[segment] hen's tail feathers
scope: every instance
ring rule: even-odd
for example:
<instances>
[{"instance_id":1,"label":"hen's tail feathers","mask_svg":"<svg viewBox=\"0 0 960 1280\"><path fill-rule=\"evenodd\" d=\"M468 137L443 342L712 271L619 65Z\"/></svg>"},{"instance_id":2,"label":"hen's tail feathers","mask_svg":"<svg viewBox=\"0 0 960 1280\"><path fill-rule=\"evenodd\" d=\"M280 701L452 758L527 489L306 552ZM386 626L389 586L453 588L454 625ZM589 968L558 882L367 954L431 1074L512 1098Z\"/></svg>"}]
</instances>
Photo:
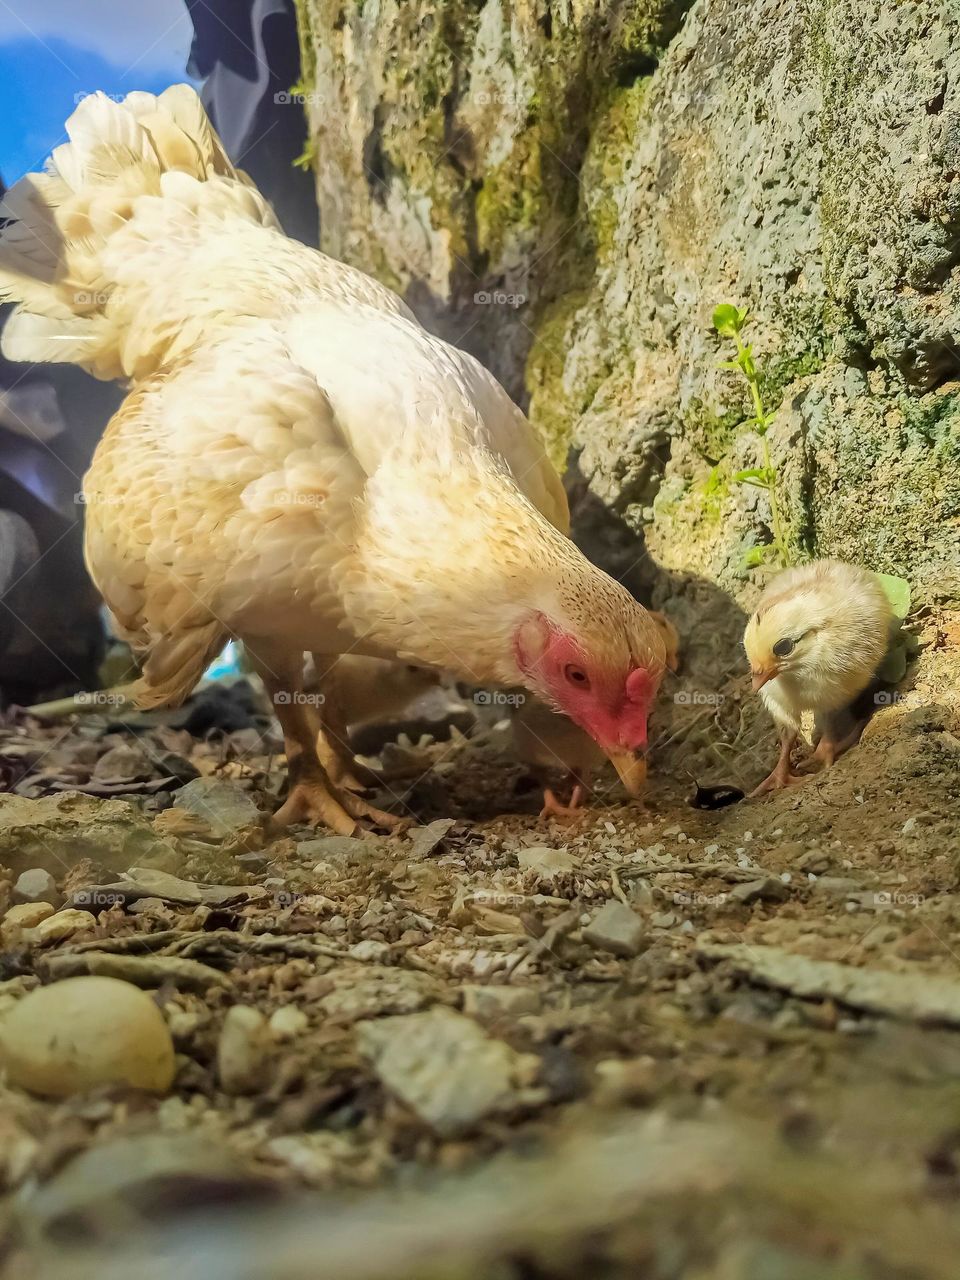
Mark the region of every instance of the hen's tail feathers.
<instances>
[{"instance_id":1,"label":"hen's tail feathers","mask_svg":"<svg viewBox=\"0 0 960 1280\"><path fill-rule=\"evenodd\" d=\"M98 92L83 99L65 125L70 142L55 149L42 173L28 174L11 188L0 204L0 299L20 304L3 331L2 354L15 361L76 363L105 379L124 374L119 355L123 308L116 299L118 262L124 257L121 246L110 247L145 200L178 204L179 228L191 217L239 217L248 222L276 225L272 210L247 177L232 166L193 89L181 83L157 95L134 91L119 103Z\"/></svg>"},{"instance_id":2,"label":"hen's tail feathers","mask_svg":"<svg viewBox=\"0 0 960 1280\"><path fill-rule=\"evenodd\" d=\"M226 631L215 618L204 624L166 637L153 645L144 664L142 678L131 688L131 695L137 706L144 710L168 706L178 706L190 695L210 663L222 649L228 638Z\"/></svg>"}]
</instances>

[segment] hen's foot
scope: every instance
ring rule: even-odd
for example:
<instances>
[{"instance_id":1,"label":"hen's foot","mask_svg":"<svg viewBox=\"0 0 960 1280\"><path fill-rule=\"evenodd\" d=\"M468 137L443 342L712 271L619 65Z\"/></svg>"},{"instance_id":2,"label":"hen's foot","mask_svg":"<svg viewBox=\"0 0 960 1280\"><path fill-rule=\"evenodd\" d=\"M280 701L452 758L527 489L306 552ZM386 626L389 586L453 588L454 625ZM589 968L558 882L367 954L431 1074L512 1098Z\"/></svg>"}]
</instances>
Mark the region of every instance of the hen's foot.
<instances>
[{"instance_id":1,"label":"hen's foot","mask_svg":"<svg viewBox=\"0 0 960 1280\"><path fill-rule=\"evenodd\" d=\"M564 819L570 819L582 816L585 811L583 807L585 796L585 789L578 783L573 789L569 804L565 805L557 797L551 788L544 789L544 802L539 817L543 820L549 817L554 817Z\"/></svg>"},{"instance_id":2,"label":"hen's foot","mask_svg":"<svg viewBox=\"0 0 960 1280\"><path fill-rule=\"evenodd\" d=\"M787 770L782 770L776 769L753 790L749 794L749 798L753 798L803 782L807 780L807 776L792 773Z\"/></svg>"},{"instance_id":3,"label":"hen's foot","mask_svg":"<svg viewBox=\"0 0 960 1280\"><path fill-rule=\"evenodd\" d=\"M285 801L272 817L270 825L274 829L281 829L295 823L306 823L314 825L325 825L339 835L350 836L354 834L356 822L329 785L319 778L301 779L293 784Z\"/></svg>"},{"instance_id":4,"label":"hen's foot","mask_svg":"<svg viewBox=\"0 0 960 1280\"><path fill-rule=\"evenodd\" d=\"M281 829L295 823L304 823L327 826L338 834L348 836L355 834L358 819L365 819L386 830L396 830L406 825L404 820L379 809L348 791L338 791L326 779L312 777L299 780L293 784L286 800L273 816L271 823L272 829Z\"/></svg>"}]
</instances>

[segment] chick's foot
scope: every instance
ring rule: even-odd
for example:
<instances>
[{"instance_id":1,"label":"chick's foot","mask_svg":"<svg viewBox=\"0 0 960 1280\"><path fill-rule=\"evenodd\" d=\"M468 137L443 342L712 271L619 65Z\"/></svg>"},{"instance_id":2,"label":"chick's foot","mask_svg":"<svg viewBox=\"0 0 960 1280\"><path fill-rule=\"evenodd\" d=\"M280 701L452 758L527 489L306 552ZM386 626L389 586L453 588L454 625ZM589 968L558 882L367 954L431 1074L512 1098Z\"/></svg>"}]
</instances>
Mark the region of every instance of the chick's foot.
<instances>
[{"instance_id":1,"label":"chick's foot","mask_svg":"<svg viewBox=\"0 0 960 1280\"><path fill-rule=\"evenodd\" d=\"M778 766L753 790L748 794L748 798L753 798L800 783L807 781L806 775L792 773L788 770L783 772Z\"/></svg>"},{"instance_id":2,"label":"chick's foot","mask_svg":"<svg viewBox=\"0 0 960 1280\"><path fill-rule=\"evenodd\" d=\"M558 798L553 790L549 788L544 788L544 802L539 817L543 820L551 816L564 819L576 818L584 814L585 787L578 783L573 788L569 804L563 804Z\"/></svg>"}]
</instances>

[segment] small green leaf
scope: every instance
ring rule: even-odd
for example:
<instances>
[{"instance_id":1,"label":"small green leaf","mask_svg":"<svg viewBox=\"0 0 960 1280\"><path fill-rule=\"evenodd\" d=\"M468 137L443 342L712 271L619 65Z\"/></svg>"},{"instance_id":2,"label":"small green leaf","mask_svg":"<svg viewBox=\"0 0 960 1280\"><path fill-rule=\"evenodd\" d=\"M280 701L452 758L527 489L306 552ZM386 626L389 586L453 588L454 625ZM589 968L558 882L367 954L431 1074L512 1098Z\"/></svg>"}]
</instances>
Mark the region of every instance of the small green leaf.
<instances>
[{"instance_id":1,"label":"small green leaf","mask_svg":"<svg viewBox=\"0 0 960 1280\"><path fill-rule=\"evenodd\" d=\"M739 364L734 360L724 361L718 362L716 367L723 370L727 370L737 372L740 368Z\"/></svg>"},{"instance_id":2,"label":"small green leaf","mask_svg":"<svg viewBox=\"0 0 960 1280\"><path fill-rule=\"evenodd\" d=\"M896 617L903 619L909 612L911 600L911 589L908 581L900 577L880 573L876 575L890 603Z\"/></svg>"},{"instance_id":3,"label":"small green leaf","mask_svg":"<svg viewBox=\"0 0 960 1280\"><path fill-rule=\"evenodd\" d=\"M730 304L720 304L714 310L712 318L714 327L721 336L733 337L737 334L742 323L740 309Z\"/></svg>"},{"instance_id":4,"label":"small green leaf","mask_svg":"<svg viewBox=\"0 0 960 1280\"><path fill-rule=\"evenodd\" d=\"M764 468L759 467L755 467L742 470L735 473L733 479L742 482L751 478L765 476Z\"/></svg>"},{"instance_id":5,"label":"small green leaf","mask_svg":"<svg viewBox=\"0 0 960 1280\"><path fill-rule=\"evenodd\" d=\"M751 547L744 555L742 563L745 568L753 568L762 565L768 557L770 550L769 546L758 546Z\"/></svg>"}]
</instances>

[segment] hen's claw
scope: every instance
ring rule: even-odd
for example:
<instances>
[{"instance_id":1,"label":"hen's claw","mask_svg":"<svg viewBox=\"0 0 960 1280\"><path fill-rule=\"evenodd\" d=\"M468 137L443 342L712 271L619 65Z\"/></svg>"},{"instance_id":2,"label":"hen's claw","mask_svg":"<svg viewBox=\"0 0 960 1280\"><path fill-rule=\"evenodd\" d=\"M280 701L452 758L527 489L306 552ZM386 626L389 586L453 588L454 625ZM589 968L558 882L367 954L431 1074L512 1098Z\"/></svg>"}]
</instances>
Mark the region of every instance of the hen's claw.
<instances>
[{"instance_id":1,"label":"hen's claw","mask_svg":"<svg viewBox=\"0 0 960 1280\"><path fill-rule=\"evenodd\" d=\"M287 798L271 819L270 826L274 829L281 829L295 823L308 823L312 825L326 825L339 835L352 836L356 828L356 821L325 783L319 779L310 778L298 781L291 788Z\"/></svg>"},{"instance_id":2,"label":"hen's claw","mask_svg":"<svg viewBox=\"0 0 960 1280\"><path fill-rule=\"evenodd\" d=\"M809 776L796 774L776 769L753 790L748 795L749 799L807 781Z\"/></svg>"}]
</instances>

